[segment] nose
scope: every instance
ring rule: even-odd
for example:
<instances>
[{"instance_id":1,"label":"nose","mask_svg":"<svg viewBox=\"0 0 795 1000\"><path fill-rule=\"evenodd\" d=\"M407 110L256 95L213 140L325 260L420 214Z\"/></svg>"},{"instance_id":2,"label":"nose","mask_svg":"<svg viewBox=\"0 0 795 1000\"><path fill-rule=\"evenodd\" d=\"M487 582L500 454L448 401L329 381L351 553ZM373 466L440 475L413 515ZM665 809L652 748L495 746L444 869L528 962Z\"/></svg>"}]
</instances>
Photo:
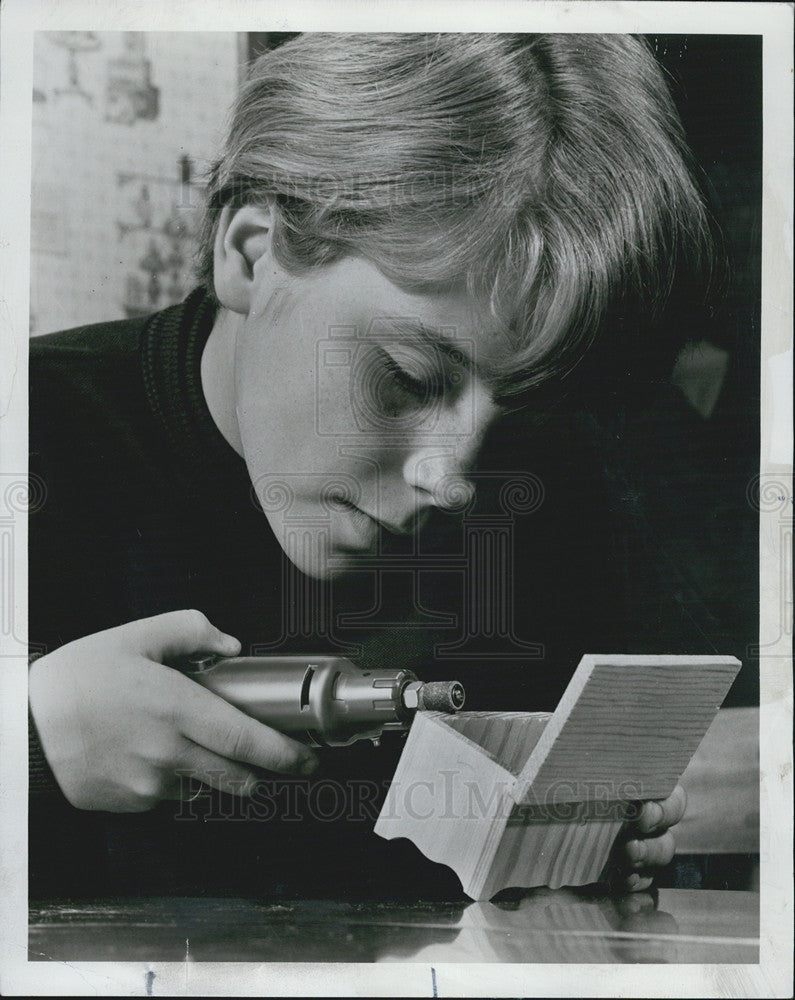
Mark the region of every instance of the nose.
<instances>
[{"instance_id":1,"label":"nose","mask_svg":"<svg viewBox=\"0 0 795 1000\"><path fill-rule=\"evenodd\" d=\"M434 415L434 419L418 431L403 467L403 478L416 492L418 506L435 506L445 510L463 509L474 499L475 487L469 476L481 446L485 433L499 410L485 390L477 387L460 398L455 406Z\"/></svg>"},{"instance_id":2,"label":"nose","mask_svg":"<svg viewBox=\"0 0 795 1000\"><path fill-rule=\"evenodd\" d=\"M420 506L435 506L441 509L451 511L467 507L474 500L475 488L473 482L467 476L456 457L445 451L427 448L415 454L410 461L406 463L405 478L418 492L417 500Z\"/></svg>"}]
</instances>

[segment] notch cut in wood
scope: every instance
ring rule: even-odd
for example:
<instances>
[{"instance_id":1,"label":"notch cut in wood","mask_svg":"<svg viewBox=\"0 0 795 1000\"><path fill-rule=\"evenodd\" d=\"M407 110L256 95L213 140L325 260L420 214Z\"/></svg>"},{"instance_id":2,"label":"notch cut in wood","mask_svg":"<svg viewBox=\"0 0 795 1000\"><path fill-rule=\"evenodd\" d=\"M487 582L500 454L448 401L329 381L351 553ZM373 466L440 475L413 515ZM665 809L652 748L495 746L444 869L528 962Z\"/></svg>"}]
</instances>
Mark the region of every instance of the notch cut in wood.
<instances>
[{"instance_id":1,"label":"notch cut in wood","mask_svg":"<svg viewBox=\"0 0 795 1000\"><path fill-rule=\"evenodd\" d=\"M428 858L451 867L461 879L463 890L474 899L487 899L506 887L584 885L600 879L616 837L638 802L669 796L711 724L741 665L734 657L670 655L646 656L592 654L584 656L554 713L417 713L374 832L385 838L408 837Z\"/></svg>"}]
</instances>

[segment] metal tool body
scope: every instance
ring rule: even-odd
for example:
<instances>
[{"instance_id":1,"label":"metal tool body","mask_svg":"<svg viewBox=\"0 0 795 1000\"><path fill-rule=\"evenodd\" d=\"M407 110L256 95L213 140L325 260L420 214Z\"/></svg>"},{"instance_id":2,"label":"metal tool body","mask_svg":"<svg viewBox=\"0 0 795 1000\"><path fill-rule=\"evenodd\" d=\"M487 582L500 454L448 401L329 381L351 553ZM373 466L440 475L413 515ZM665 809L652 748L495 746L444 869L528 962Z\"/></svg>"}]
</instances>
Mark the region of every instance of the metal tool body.
<instances>
[{"instance_id":1,"label":"metal tool body","mask_svg":"<svg viewBox=\"0 0 795 1000\"><path fill-rule=\"evenodd\" d=\"M341 657L292 655L271 657L195 658L188 663L188 672L195 680L247 714L281 732L316 746L345 746L362 739L378 740L384 731L408 729L416 710L458 711L464 705L464 689L458 681L422 683L411 671L400 669L359 670L350 660Z\"/></svg>"}]
</instances>

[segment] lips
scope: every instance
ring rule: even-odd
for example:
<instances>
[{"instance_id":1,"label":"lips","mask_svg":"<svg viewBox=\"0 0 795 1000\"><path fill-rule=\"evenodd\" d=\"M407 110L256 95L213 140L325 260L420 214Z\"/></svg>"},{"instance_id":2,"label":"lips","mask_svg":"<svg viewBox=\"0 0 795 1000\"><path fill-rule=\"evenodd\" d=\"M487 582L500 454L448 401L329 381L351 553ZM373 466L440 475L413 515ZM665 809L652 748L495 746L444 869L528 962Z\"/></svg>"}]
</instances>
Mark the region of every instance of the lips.
<instances>
[{"instance_id":1,"label":"lips","mask_svg":"<svg viewBox=\"0 0 795 1000\"><path fill-rule=\"evenodd\" d=\"M421 521L425 519L425 511L417 515L411 514L398 523L373 516L343 497L336 497L333 502L335 506L347 512L351 519L364 535L371 533L374 529L382 529L394 535L406 537L414 533Z\"/></svg>"},{"instance_id":2,"label":"lips","mask_svg":"<svg viewBox=\"0 0 795 1000\"><path fill-rule=\"evenodd\" d=\"M378 522L390 533L402 537L412 536L417 533L425 522L430 512L430 508L424 508L419 511L406 516L399 524L394 524L390 522L382 520Z\"/></svg>"},{"instance_id":3,"label":"lips","mask_svg":"<svg viewBox=\"0 0 795 1000\"><path fill-rule=\"evenodd\" d=\"M334 497L331 504L344 516L335 520L333 530L333 543L337 549L353 551L361 551L371 547L375 542L380 527L380 523L350 501L340 497Z\"/></svg>"},{"instance_id":4,"label":"lips","mask_svg":"<svg viewBox=\"0 0 795 1000\"><path fill-rule=\"evenodd\" d=\"M366 531L372 530L373 525L376 528L380 527L380 522L376 519L372 517L356 505L350 504L346 504L346 509L356 524Z\"/></svg>"},{"instance_id":5,"label":"lips","mask_svg":"<svg viewBox=\"0 0 795 1000\"><path fill-rule=\"evenodd\" d=\"M425 522L430 512L430 508L426 507L416 512L411 513L399 521L394 522L380 518L376 518L364 512L363 513L382 528L390 534L403 538L413 536L418 532Z\"/></svg>"}]
</instances>

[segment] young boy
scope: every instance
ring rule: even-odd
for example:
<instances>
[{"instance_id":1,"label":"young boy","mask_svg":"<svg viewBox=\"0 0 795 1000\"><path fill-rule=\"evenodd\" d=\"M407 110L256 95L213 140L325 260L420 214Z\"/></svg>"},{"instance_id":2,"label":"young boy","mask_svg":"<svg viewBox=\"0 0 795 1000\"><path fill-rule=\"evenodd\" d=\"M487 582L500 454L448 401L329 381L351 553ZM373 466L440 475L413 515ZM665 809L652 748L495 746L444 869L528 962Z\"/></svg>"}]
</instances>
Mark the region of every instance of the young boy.
<instances>
[{"instance_id":1,"label":"young boy","mask_svg":"<svg viewBox=\"0 0 795 1000\"><path fill-rule=\"evenodd\" d=\"M705 244L705 213L688 169L679 125L660 71L642 42L628 36L370 35L303 35L258 60L237 102L225 149L210 178L200 263L201 286L184 303L151 317L36 338L31 349L31 473L41 478L47 498L30 523L30 637L36 657L30 671L32 790L31 890L34 894L70 891L334 891L456 890L453 881L404 845L378 843L370 829L400 744L324 753L322 775L344 807L323 803L305 779L318 765L314 752L242 714L168 665L194 653L333 652L356 640L358 664L397 662L430 677L458 670L435 660L431 635L417 619L441 620L442 606L428 608L412 591L403 615L366 627L375 605L390 606L378 559L396 551L415 587L414 560L449 529L450 516L471 504L480 469L495 461L494 436L512 411L554 411L555 402L588 391L606 356L637 373L640 359L674 355L678 335L653 338L638 317L659 311L677 269L696 260ZM665 803L648 803L618 859L628 889L648 887L651 868L669 862L685 799L679 789ZM538 708L515 666L495 653L493 689L514 690L516 708ZM200 823L185 822L186 774L219 792ZM512 438L496 465L503 477L523 468L531 439Z\"/></svg>"}]
</instances>

